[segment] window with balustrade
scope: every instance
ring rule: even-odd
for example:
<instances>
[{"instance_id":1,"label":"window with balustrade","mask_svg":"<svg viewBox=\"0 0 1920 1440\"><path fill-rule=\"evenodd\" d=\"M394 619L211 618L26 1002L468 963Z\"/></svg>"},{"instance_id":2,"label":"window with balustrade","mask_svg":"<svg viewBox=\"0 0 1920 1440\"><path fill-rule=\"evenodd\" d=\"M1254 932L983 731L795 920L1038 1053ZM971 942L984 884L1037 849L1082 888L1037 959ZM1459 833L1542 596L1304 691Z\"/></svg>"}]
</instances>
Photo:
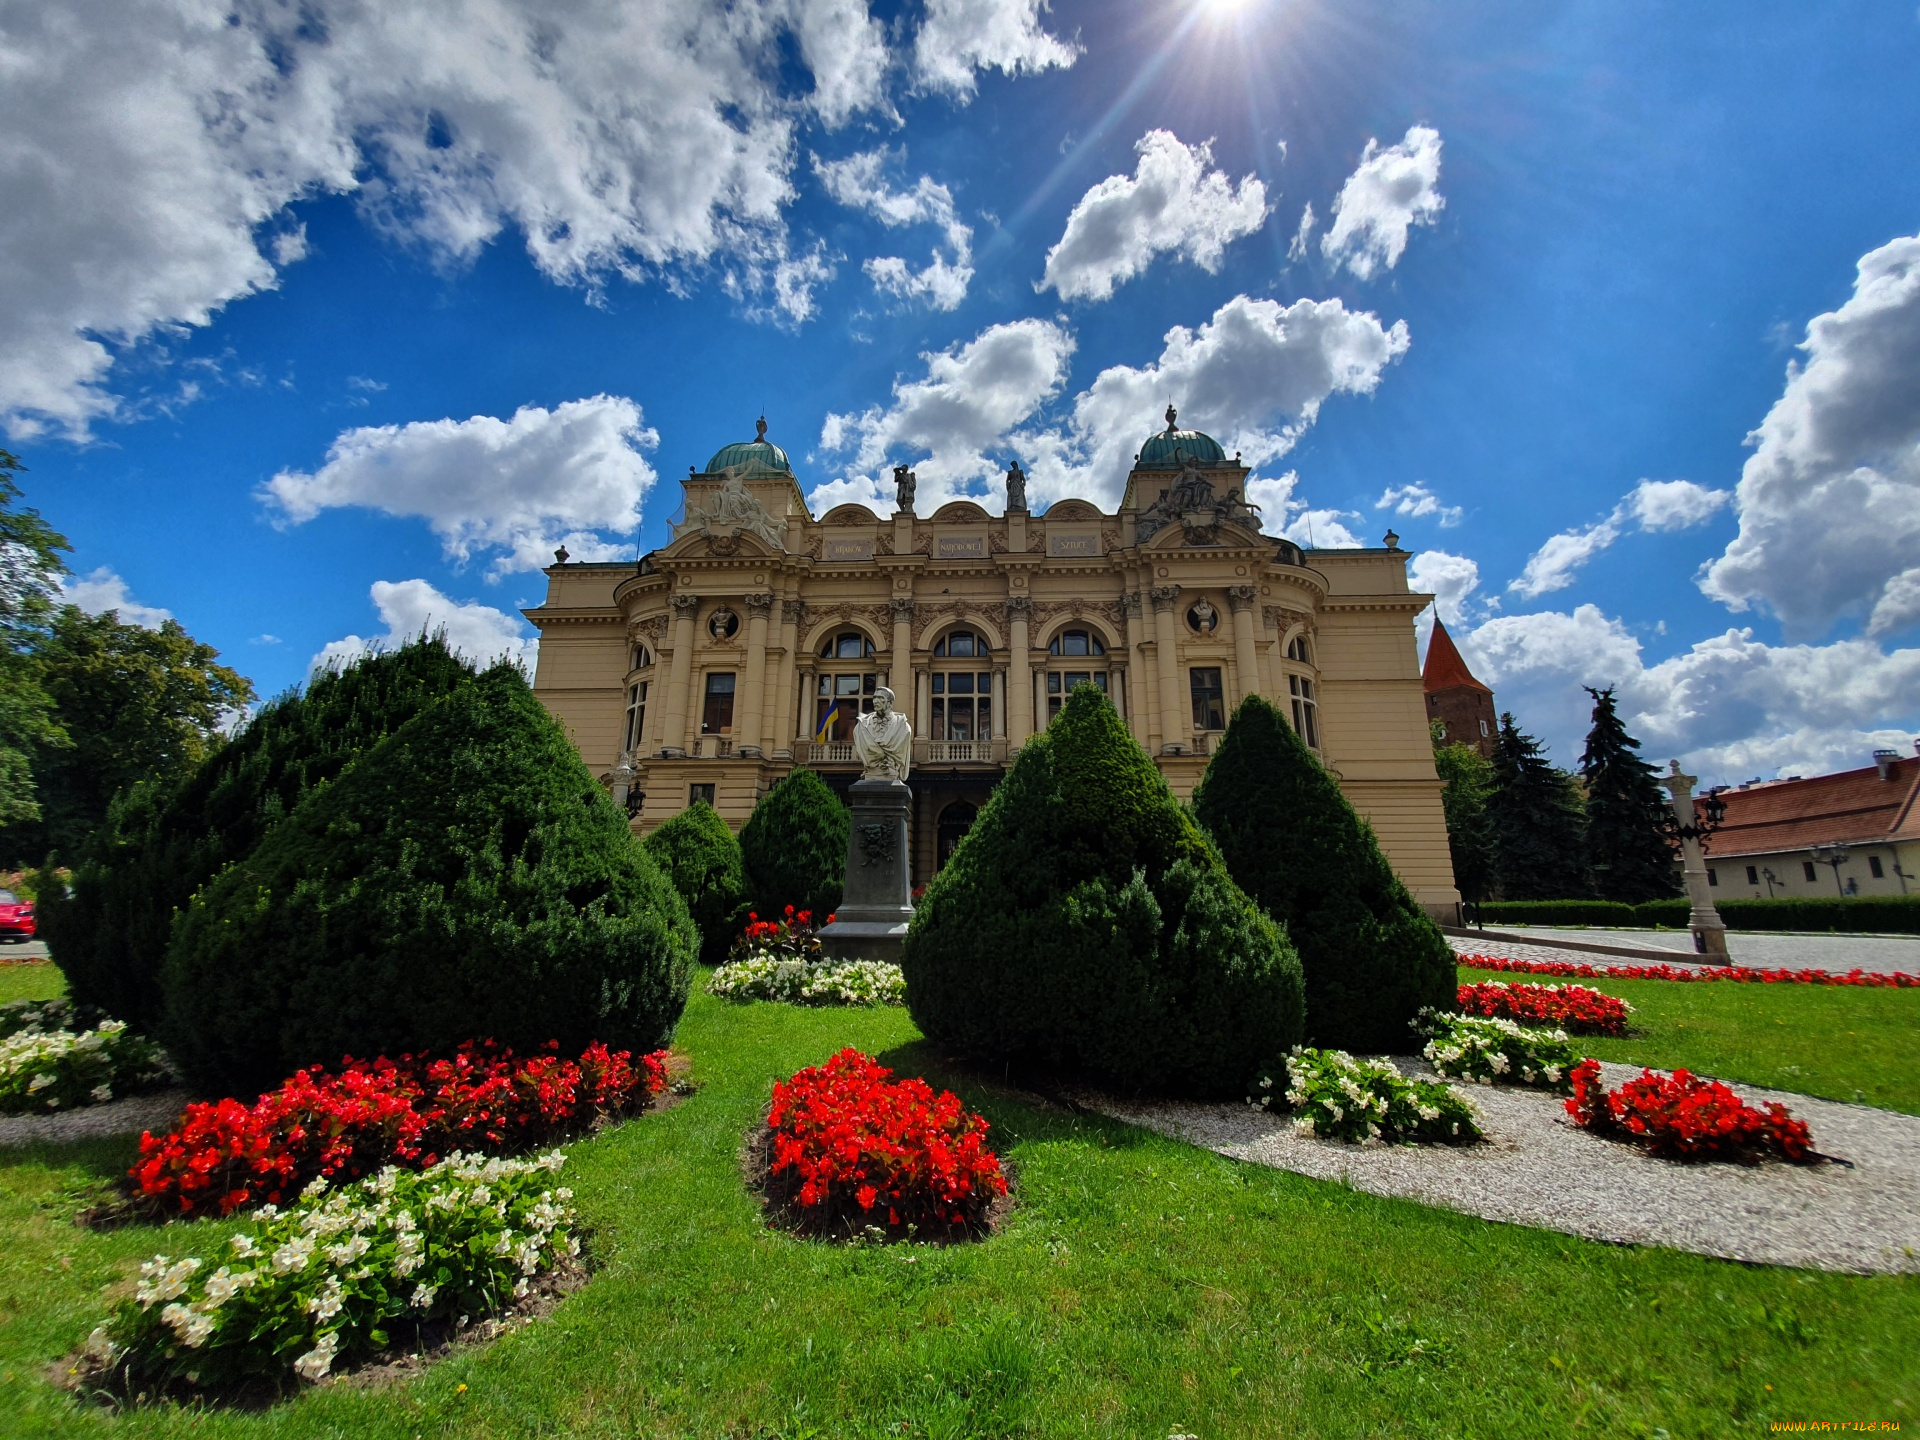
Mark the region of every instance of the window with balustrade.
<instances>
[{"instance_id":1,"label":"window with balustrade","mask_svg":"<svg viewBox=\"0 0 1920 1440\"><path fill-rule=\"evenodd\" d=\"M1049 644L1045 686L1047 720L1050 724L1073 689L1082 684L1091 684L1104 693L1110 688L1105 644L1096 633L1083 629L1068 629L1056 634Z\"/></svg>"},{"instance_id":2,"label":"window with balustrade","mask_svg":"<svg viewBox=\"0 0 1920 1440\"><path fill-rule=\"evenodd\" d=\"M1218 667L1192 667L1189 672L1194 733L1221 731L1226 728L1226 710L1222 670Z\"/></svg>"},{"instance_id":3,"label":"window with balustrade","mask_svg":"<svg viewBox=\"0 0 1920 1440\"><path fill-rule=\"evenodd\" d=\"M988 665L990 650L985 635L963 628L941 637L934 646L930 682L930 741L943 745L961 745L992 741L992 673Z\"/></svg>"},{"instance_id":4,"label":"window with balustrade","mask_svg":"<svg viewBox=\"0 0 1920 1440\"><path fill-rule=\"evenodd\" d=\"M848 630L830 636L818 651L823 663L817 676L812 735L817 743L850 745L854 726L860 714L872 710L872 701L877 685L877 672L861 662L871 660L875 653L872 641L861 632Z\"/></svg>"},{"instance_id":5,"label":"window with balustrade","mask_svg":"<svg viewBox=\"0 0 1920 1440\"><path fill-rule=\"evenodd\" d=\"M730 735L733 722L736 678L733 672L709 672L705 678L705 692L702 719L702 735Z\"/></svg>"}]
</instances>

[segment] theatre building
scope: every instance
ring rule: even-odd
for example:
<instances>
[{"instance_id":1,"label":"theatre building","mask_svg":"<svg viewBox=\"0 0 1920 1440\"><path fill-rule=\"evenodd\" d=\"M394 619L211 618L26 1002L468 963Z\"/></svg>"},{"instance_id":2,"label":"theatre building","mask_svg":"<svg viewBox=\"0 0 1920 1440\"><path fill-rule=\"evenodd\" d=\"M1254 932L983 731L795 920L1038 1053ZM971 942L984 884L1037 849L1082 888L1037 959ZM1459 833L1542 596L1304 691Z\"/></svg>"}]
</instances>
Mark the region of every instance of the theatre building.
<instances>
[{"instance_id":1,"label":"theatre building","mask_svg":"<svg viewBox=\"0 0 1920 1440\"><path fill-rule=\"evenodd\" d=\"M857 503L810 515L785 453L764 437L725 447L683 481L686 507L669 543L633 562L553 564L545 603L524 613L541 633L535 690L646 833L702 796L737 830L765 790L796 765L810 766L840 790L858 776L850 729L878 686L889 686L914 727L912 874L922 884L951 852L1011 760L1082 682L1103 689L1181 798L1189 797L1239 700L1256 691L1270 699L1329 766L1415 896L1436 915L1457 910L1412 621L1431 597L1410 593L1401 549L1310 550L1264 533L1243 492L1248 470L1207 435L1179 428L1170 409L1165 427L1142 444L1116 514L1073 499L1031 513L1018 465L1007 474L1003 514L963 500L916 514L911 472L895 471L899 507L884 517Z\"/></svg>"}]
</instances>

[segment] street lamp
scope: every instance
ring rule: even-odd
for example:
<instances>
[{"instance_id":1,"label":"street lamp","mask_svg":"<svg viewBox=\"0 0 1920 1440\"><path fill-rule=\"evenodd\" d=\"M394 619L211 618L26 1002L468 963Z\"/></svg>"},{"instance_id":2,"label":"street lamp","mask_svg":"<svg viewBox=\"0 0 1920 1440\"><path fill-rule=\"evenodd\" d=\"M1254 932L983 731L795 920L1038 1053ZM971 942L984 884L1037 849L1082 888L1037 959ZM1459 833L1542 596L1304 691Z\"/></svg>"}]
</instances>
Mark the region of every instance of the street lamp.
<instances>
[{"instance_id":1,"label":"street lamp","mask_svg":"<svg viewBox=\"0 0 1920 1440\"><path fill-rule=\"evenodd\" d=\"M1698 778L1682 773L1678 759L1674 759L1669 774L1661 778L1661 784L1668 789L1683 854L1684 873L1690 900L1689 924L1696 953L1717 957L1718 963L1731 964L1726 939L1725 925L1713 904L1700 841L1711 833L1725 817L1725 802L1711 791L1701 806L1707 823L1701 824L1693 803L1692 789Z\"/></svg>"},{"instance_id":2,"label":"street lamp","mask_svg":"<svg viewBox=\"0 0 1920 1440\"><path fill-rule=\"evenodd\" d=\"M612 800L631 818L638 810L637 798L632 786L638 774L631 762L631 753L627 752L621 755L618 763L611 773Z\"/></svg>"},{"instance_id":3,"label":"street lamp","mask_svg":"<svg viewBox=\"0 0 1920 1440\"><path fill-rule=\"evenodd\" d=\"M1837 869L1847 861L1850 851L1850 845L1840 842L1830 842L1809 846L1810 852L1817 863L1826 864L1832 868L1837 891L1844 898L1846 892L1840 883Z\"/></svg>"}]
</instances>

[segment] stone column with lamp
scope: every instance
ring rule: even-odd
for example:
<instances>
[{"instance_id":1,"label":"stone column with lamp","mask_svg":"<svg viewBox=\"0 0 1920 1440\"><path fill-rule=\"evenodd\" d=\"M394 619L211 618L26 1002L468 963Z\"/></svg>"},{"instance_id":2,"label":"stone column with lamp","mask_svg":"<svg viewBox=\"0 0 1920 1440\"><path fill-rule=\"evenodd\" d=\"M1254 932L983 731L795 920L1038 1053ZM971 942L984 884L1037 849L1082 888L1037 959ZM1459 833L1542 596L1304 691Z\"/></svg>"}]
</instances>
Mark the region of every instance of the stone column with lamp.
<instances>
[{"instance_id":1,"label":"stone column with lamp","mask_svg":"<svg viewBox=\"0 0 1920 1440\"><path fill-rule=\"evenodd\" d=\"M1698 778L1684 773L1677 759L1670 761L1670 773L1660 778L1660 783L1668 789L1682 847L1685 880L1691 905L1689 923L1696 953L1710 956L1719 964L1731 964L1724 922L1717 912L1711 896L1701 840L1711 829L1726 808L1717 796L1710 795L1706 801L1707 823L1704 827L1694 809L1693 790Z\"/></svg>"}]
</instances>

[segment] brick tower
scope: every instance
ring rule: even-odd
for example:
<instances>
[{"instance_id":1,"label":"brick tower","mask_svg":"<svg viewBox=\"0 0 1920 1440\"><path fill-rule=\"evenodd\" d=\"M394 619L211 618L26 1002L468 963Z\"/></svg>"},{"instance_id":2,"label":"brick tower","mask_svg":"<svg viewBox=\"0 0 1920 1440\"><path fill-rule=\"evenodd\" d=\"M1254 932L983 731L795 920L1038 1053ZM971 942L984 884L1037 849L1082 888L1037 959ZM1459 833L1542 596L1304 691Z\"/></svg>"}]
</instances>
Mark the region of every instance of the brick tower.
<instances>
[{"instance_id":1,"label":"brick tower","mask_svg":"<svg viewBox=\"0 0 1920 1440\"><path fill-rule=\"evenodd\" d=\"M1428 719L1442 721L1446 741L1471 745L1488 758L1492 756L1497 728L1492 691L1473 676L1450 637L1443 622L1436 616L1422 674Z\"/></svg>"}]
</instances>

